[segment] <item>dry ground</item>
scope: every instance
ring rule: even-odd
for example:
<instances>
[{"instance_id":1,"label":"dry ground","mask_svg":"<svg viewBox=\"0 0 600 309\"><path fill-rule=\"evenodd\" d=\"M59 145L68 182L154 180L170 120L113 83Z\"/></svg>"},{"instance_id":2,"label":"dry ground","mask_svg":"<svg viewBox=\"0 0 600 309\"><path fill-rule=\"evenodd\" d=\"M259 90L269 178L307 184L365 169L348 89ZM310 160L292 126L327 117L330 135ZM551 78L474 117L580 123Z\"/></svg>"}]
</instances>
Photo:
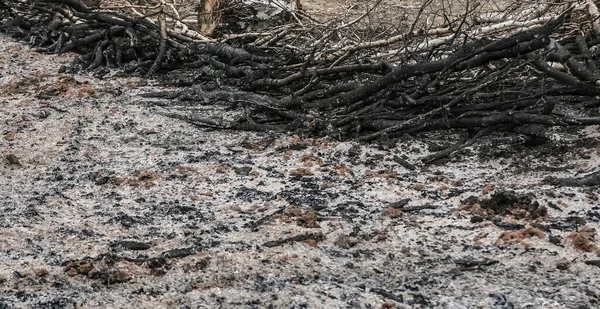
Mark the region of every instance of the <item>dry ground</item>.
<instances>
[{"instance_id":1,"label":"dry ground","mask_svg":"<svg viewBox=\"0 0 600 309\"><path fill-rule=\"evenodd\" d=\"M600 209L596 190L573 188L559 188L543 184L546 175L563 176L593 171L599 165L599 127L586 128L579 143L463 151L442 165L423 166L418 161L445 140L434 136L402 139L390 147L294 136L203 130L160 115L160 108L137 95L154 89L153 81L130 77L94 78L91 74L69 75L57 73L74 55L50 56L31 52L28 47L0 35L0 308L463 308L595 308L599 306L600 271L593 229L600 227ZM511 202L511 213L493 214L485 209L485 199L504 190L514 191L521 199ZM416 166L414 170L407 169L396 156ZM206 113L222 113L213 106L204 106Z\"/></svg>"}]
</instances>

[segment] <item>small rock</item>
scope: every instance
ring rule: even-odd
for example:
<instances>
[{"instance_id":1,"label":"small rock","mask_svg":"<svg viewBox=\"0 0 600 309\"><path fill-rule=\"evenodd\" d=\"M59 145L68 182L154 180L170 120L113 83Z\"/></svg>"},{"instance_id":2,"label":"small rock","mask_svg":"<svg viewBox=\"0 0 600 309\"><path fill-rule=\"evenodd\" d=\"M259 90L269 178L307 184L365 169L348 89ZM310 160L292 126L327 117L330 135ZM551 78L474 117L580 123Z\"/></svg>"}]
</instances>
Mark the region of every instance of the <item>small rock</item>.
<instances>
[{"instance_id":1,"label":"small rock","mask_svg":"<svg viewBox=\"0 0 600 309\"><path fill-rule=\"evenodd\" d=\"M17 157L13 154L9 154L5 156L5 158L10 165L15 165L22 166L22 165L19 161Z\"/></svg>"},{"instance_id":2,"label":"small rock","mask_svg":"<svg viewBox=\"0 0 600 309\"><path fill-rule=\"evenodd\" d=\"M219 173L223 174L227 172L229 168L229 165L227 164L223 164L221 165L216 168L216 172Z\"/></svg>"},{"instance_id":3,"label":"small rock","mask_svg":"<svg viewBox=\"0 0 600 309\"><path fill-rule=\"evenodd\" d=\"M423 190L425 186L426 185L418 183L413 185L412 184L412 189L419 191Z\"/></svg>"},{"instance_id":4,"label":"small rock","mask_svg":"<svg viewBox=\"0 0 600 309\"><path fill-rule=\"evenodd\" d=\"M43 119L47 118L50 114L50 112L46 110L41 110L43 111L40 111L37 115L38 118Z\"/></svg>"},{"instance_id":5,"label":"small rock","mask_svg":"<svg viewBox=\"0 0 600 309\"><path fill-rule=\"evenodd\" d=\"M389 207L397 209L401 209L402 208L410 202L410 200L409 198L405 198L398 201L394 202L389 205Z\"/></svg>"},{"instance_id":6,"label":"small rock","mask_svg":"<svg viewBox=\"0 0 600 309\"><path fill-rule=\"evenodd\" d=\"M95 180L95 184L98 185L103 185L109 182L110 178L111 177L105 176L101 177L100 177Z\"/></svg>"},{"instance_id":7,"label":"small rock","mask_svg":"<svg viewBox=\"0 0 600 309\"><path fill-rule=\"evenodd\" d=\"M395 302L391 301L389 302L385 302L387 303L382 304L381 309L392 309L396 308L396 306Z\"/></svg>"},{"instance_id":8,"label":"small rock","mask_svg":"<svg viewBox=\"0 0 600 309\"><path fill-rule=\"evenodd\" d=\"M464 184L462 180L456 180L452 181L451 185L454 187L459 187L463 185Z\"/></svg>"},{"instance_id":9,"label":"small rock","mask_svg":"<svg viewBox=\"0 0 600 309\"><path fill-rule=\"evenodd\" d=\"M318 247L317 241L313 239L308 239L303 242L305 243L311 247L315 248Z\"/></svg>"},{"instance_id":10,"label":"small rock","mask_svg":"<svg viewBox=\"0 0 600 309\"><path fill-rule=\"evenodd\" d=\"M548 237L550 243L555 244L553 245L561 246L562 240L559 236L551 235L551 233Z\"/></svg>"},{"instance_id":11,"label":"small rock","mask_svg":"<svg viewBox=\"0 0 600 309\"><path fill-rule=\"evenodd\" d=\"M474 215L475 216L471 217L470 222L473 223L478 223L483 222L484 218L482 216Z\"/></svg>"},{"instance_id":12,"label":"small rock","mask_svg":"<svg viewBox=\"0 0 600 309\"><path fill-rule=\"evenodd\" d=\"M482 192L484 194L488 194L494 190L495 189L495 185L491 184L488 184L483 187Z\"/></svg>"},{"instance_id":13,"label":"small rock","mask_svg":"<svg viewBox=\"0 0 600 309\"><path fill-rule=\"evenodd\" d=\"M236 174L244 176L248 176L252 170L252 167L246 166L242 167L233 167L234 170Z\"/></svg>"},{"instance_id":14,"label":"small rock","mask_svg":"<svg viewBox=\"0 0 600 309\"><path fill-rule=\"evenodd\" d=\"M495 293L490 293L489 296L493 298L494 302L495 308L500 309L513 309L514 305L507 298L503 293L497 292Z\"/></svg>"},{"instance_id":15,"label":"small rock","mask_svg":"<svg viewBox=\"0 0 600 309\"><path fill-rule=\"evenodd\" d=\"M570 262L563 258L564 259L559 260L556 265L556 268L560 270L567 270L569 268Z\"/></svg>"},{"instance_id":16,"label":"small rock","mask_svg":"<svg viewBox=\"0 0 600 309\"><path fill-rule=\"evenodd\" d=\"M400 217L402 215L402 211L398 209L390 207L388 208L387 208L383 211L383 215L392 218L392 219Z\"/></svg>"},{"instance_id":17,"label":"small rock","mask_svg":"<svg viewBox=\"0 0 600 309\"><path fill-rule=\"evenodd\" d=\"M571 217L567 217L565 221L568 223L579 226L583 226L587 224L586 220L578 216L569 216Z\"/></svg>"},{"instance_id":18,"label":"small rock","mask_svg":"<svg viewBox=\"0 0 600 309\"><path fill-rule=\"evenodd\" d=\"M15 131L10 131L4 135L4 138L8 141L14 141L16 137L16 135Z\"/></svg>"},{"instance_id":19,"label":"small rock","mask_svg":"<svg viewBox=\"0 0 600 309\"><path fill-rule=\"evenodd\" d=\"M49 274L49 271L47 269L43 268L36 268L38 269L34 269L34 271L35 275L39 277L43 277Z\"/></svg>"},{"instance_id":20,"label":"small rock","mask_svg":"<svg viewBox=\"0 0 600 309\"><path fill-rule=\"evenodd\" d=\"M334 244L344 249L349 249L355 246L357 242L351 238L347 236L342 234L341 236L340 234L334 242Z\"/></svg>"}]
</instances>

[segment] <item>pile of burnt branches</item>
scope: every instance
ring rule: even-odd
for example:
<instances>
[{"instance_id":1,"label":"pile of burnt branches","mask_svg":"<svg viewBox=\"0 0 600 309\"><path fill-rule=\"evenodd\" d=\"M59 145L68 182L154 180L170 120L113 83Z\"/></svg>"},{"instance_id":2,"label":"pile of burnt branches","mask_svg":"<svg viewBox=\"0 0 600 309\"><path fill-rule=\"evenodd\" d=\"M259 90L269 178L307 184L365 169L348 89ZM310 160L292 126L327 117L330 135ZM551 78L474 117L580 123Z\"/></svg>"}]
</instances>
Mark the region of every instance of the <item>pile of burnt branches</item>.
<instances>
[{"instance_id":1,"label":"pile of burnt branches","mask_svg":"<svg viewBox=\"0 0 600 309\"><path fill-rule=\"evenodd\" d=\"M378 39L366 39L374 33L363 25L364 18L372 13L371 9L355 18L322 24L300 13L287 16L287 22L269 26L261 32L222 33L219 39L205 36L185 25L175 9L164 1L136 16L120 11L89 7L79 0L0 0L0 30L28 42L39 51L53 53L76 52L82 55L74 67L101 75L109 72L108 68L117 67L130 74L153 75L167 84L180 87L175 91L145 94L148 104L162 104L168 111L166 115L182 119L199 126L228 129L288 131L292 130L369 141L434 130L469 129L472 137L427 160L433 160L477 141L483 136L505 132L505 142L510 143L545 140L556 138L550 129L562 126L600 125L600 72L598 68L600 41L597 9L593 1L549 2L541 6L525 8L516 4L494 12L483 12L479 5L462 4L460 14L446 14L444 10L432 10L432 1L425 1L404 26L380 31ZM198 116L197 107L209 104L221 104L239 112L227 121L217 117Z\"/></svg>"}]
</instances>

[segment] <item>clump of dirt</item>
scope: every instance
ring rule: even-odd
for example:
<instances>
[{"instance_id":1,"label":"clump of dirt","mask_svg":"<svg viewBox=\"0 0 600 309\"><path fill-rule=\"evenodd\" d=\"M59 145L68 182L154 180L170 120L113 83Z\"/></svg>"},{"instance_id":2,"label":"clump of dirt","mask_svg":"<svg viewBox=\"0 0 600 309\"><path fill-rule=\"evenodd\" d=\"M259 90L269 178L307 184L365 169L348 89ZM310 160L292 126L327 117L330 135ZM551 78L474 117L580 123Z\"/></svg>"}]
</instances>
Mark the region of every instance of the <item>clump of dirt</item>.
<instances>
[{"instance_id":1,"label":"clump of dirt","mask_svg":"<svg viewBox=\"0 0 600 309\"><path fill-rule=\"evenodd\" d=\"M288 171L290 172L288 173L293 176L312 176L314 175L309 168L299 168Z\"/></svg>"},{"instance_id":2,"label":"clump of dirt","mask_svg":"<svg viewBox=\"0 0 600 309\"><path fill-rule=\"evenodd\" d=\"M106 284L110 284L126 282L130 280L131 276L127 270L127 265L118 265L113 262L115 261L105 261L101 262L97 261L93 261L90 259L82 259L84 260L69 261L65 263L65 272L71 277L78 275L83 275L90 279L95 279L103 281Z\"/></svg>"},{"instance_id":3,"label":"clump of dirt","mask_svg":"<svg viewBox=\"0 0 600 309\"><path fill-rule=\"evenodd\" d=\"M155 181L159 179L160 175L154 171L144 170L135 170L130 176L124 177L112 177L104 175L99 171L94 177L96 185L103 185L107 183L110 183L114 185L119 185L126 184L132 187L141 187L148 188L152 187L156 185Z\"/></svg>"},{"instance_id":4,"label":"clump of dirt","mask_svg":"<svg viewBox=\"0 0 600 309\"><path fill-rule=\"evenodd\" d=\"M600 255L600 251L597 243L595 237L597 233L595 228L584 226L577 232L571 233L568 237L570 240L573 247L579 250L587 252L598 252Z\"/></svg>"},{"instance_id":5,"label":"clump of dirt","mask_svg":"<svg viewBox=\"0 0 600 309\"><path fill-rule=\"evenodd\" d=\"M398 209L391 207L389 207L383 210L383 216L386 216L392 218L392 219L396 218L401 217L403 213L402 212L400 209Z\"/></svg>"},{"instance_id":6,"label":"clump of dirt","mask_svg":"<svg viewBox=\"0 0 600 309\"><path fill-rule=\"evenodd\" d=\"M352 171L346 166L336 162L333 165L329 166L325 166L321 168L320 169L321 172L327 172L332 176L339 176L344 177L352 175Z\"/></svg>"},{"instance_id":7,"label":"clump of dirt","mask_svg":"<svg viewBox=\"0 0 600 309\"><path fill-rule=\"evenodd\" d=\"M509 232L511 231L506 231L502 233L496 241L496 245L505 244L520 244L526 247L531 246L523 240L529 238L536 236L541 239L546 235L540 230L536 228L530 227L529 227L515 231Z\"/></svg>"},{"instance_id":8,"label":"clump of dirt","mask_svg":"<svg viewBox=\"0 0 600 309\"><path fill-rule=\"evenodd\" d=\"M334 245L344 249L349 249L357 245L358 243L357 239L353 237L344 234L340 234L334 241Z\"/></svg>"},{"instance_id":9,"label":"clump of dirt","mask_svg":"<svg viewBox=\"0 0 600 309\"><path fill-rule=\"evenodd\" d=\"M6 94L13 94L26 93L29 88L33 85L38 85L47 74L39 72L35 73L36 74L25 76L14 76L12 77L0 87L0 91Z\"/></svg>"},{"instance_id":10,"label":"clump of dirt","mask_svg":"<svg viewBox=\"0 0 600 309\"><path fill-rule=\"evenodd\" d=\"M289 223L295 221L299 226L307 228L319 228L317 212L312 209L308 208L303 209L299 207L289 207L284 210L284 212L275 216L276 217L283 222Z\"/></svg>"},{"instance_id":11,"label":"clump of dirt","mask_svg":"<svg viewBox=\"0 0 600 309\"><path fill-rule=\"evenodd\" d=\"M457 210L463 210L468 211L475 215L484 216L509 216L515 219L534 220L545 220L548 216L548 211L546 207L539 204L535 199L534 194L519 195L513 191L499 191L492 194L490 198L484 199L475 196L471 196L462 202L462 206Z\"/></svg>"},{"instance_id":12,"label":"clump of dirt","mask_svg":"<svg viewBox=\"0 0 600 309\"><path fill-rule=\"evenodd\" d=\"M323 165L323 160L317 156L316 156L312 154L306 154L302 156L300 160L303 162L304 166L308 168L314 166L314 165L321 166Z\"/></svg>"},{"instance_id":13,"label":"clump of dirt","mask_svg":"<svg viewBox=\"0 0 600 309\"><path fill-rule=\"evenodd\" d=\"M398 177L398 176L397 172L392 169L388 169L384 170L374 171L370 170L366 170L364 176L365 179L373 178L392 179Z\"/></svg>"},{"instance_id":14,"label":"clump of dirt","mask_svg":"<svg viewBox=\"0 0 600 309\"><path fill-rule=\"evenodd\" d=\"M97 93L93 86L91 86L89 82L79 82L73 77L69 75L64 74L60 74L54 83L51 83L42 88L38 94L38 98L46 99L52 97L56 96L60 96L75 97L80 99L86 97L97 97Z\"/></svg>"}]
</instances>

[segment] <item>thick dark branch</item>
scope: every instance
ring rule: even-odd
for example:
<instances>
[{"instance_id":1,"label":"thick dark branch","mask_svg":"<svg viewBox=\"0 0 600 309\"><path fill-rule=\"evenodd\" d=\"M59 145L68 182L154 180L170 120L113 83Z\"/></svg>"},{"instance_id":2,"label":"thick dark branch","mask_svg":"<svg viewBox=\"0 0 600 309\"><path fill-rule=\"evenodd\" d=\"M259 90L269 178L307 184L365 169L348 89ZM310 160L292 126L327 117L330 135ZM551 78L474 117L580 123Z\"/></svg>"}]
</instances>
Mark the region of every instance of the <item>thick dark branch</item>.
<instances>
[{"instance_id":1,"label":"thick dark branch","mask_svg":"<svg viewBox=\"0 0 600 309\"><path fill-rule=\"evenodd\" d=\"M569 177L565 178L560 178L556 179L552 178L547 179L547 182L550 182L552 184L563 186L579 187L582 186L600 186L600 170L591 174L582 177L576 178Z\"/></svg>"}]
</instances>

